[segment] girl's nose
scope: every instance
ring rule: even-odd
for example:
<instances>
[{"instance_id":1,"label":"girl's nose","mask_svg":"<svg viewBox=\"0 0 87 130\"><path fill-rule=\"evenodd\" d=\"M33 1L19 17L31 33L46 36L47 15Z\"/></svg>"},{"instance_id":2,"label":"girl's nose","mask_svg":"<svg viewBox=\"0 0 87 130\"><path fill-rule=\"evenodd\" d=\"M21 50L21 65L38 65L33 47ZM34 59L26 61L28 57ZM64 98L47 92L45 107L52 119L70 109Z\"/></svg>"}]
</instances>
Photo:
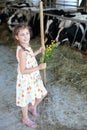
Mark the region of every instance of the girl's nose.
<instances>
[{"instance_id":1,"label":"girl's nose","mask_svg":"<svg viewBox=\"0 0 87 130\"><path fill-rule=\"evenodd\" d=\"M27 35L25 33L24 37L27 38Z\"/></svg>"}]
</instances>

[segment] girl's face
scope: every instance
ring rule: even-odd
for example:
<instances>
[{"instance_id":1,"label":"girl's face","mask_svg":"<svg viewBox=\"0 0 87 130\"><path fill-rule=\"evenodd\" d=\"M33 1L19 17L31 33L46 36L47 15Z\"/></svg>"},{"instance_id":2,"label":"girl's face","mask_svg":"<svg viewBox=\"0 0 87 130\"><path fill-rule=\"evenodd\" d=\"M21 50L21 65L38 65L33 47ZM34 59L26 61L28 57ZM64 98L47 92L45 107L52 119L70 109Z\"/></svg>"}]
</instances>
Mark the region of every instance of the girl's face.
<instances>
[{"instance_id":1,"label":"girl's face","mask_svg":"<svg viewBox=\"0 0 87 130\"><path fill-rule=\"evenodd\" d=\"M29 45L30 38L30 34L28 29L26 28L24 29L20 29L18 33L19 34L14 37L21 43L19 44L21 44L25 46Z\"/></svg>"}]
</instances>

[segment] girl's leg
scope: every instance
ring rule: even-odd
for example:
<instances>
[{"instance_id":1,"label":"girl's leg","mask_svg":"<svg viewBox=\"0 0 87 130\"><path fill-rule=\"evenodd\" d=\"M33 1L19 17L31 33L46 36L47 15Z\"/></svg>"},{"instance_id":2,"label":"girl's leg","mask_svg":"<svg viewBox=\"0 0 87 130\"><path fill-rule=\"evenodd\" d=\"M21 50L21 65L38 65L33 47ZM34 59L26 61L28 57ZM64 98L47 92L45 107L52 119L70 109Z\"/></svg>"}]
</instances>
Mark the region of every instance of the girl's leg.
<instances>
[{"instance_id":1,"label":"girl's leg","mask_svg":"<svg viewBox=\"0 0 87 130\"><path fill-rule=\"evenodd\" d=\"M42 97L43 98L37 99L36 97L35 102L36 103L32 106L27 107L29 108L29 110L33 115L38 116L37 109L37 107L39 104L44 98L47 94Z\"/></svg>"},{"instance_id":2,"label":"girl's leg","mask_svg":"<svg viewBox=\"0 0 87 130\"><path fill-rule=\"evenodd\" d=\"M28 105L24 107L22 107L22 117L23 119L28 118Z\"/></svg>"},{"instance_id":3,"label":"girl's leg","mask_svg":"<svg viewBox=\"0 0 87 130\"><path fill-rule=\"evenodd\" d=\"M31 121L28 116L28 104L26 107L22 107L22 120L23 124L27 125L29 127L35 128L37 126L35 122Z\"/></svg>"}]
</instances>

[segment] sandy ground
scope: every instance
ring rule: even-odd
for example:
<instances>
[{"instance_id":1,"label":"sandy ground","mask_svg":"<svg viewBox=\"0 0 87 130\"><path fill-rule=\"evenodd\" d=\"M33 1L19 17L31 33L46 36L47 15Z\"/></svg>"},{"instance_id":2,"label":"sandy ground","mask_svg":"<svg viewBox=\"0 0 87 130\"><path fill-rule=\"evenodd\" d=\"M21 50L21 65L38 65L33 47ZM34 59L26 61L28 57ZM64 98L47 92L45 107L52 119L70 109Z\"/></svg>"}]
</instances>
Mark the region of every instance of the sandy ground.
<instances>
[{"instance_id":1,"label":"sandy ground","mask_svg":"<svg viewBox=\"0 0 87 130\"><path fill-rule=\"evenodd\" d=\"M46 87L48 91L48 95L38 107L38 112L40 113L40 117L36 118L37 117L34 117L29 113L30 118L38 123L38 127L34 129L37 130L87 130L87 94L80 91L75 87L73 87L69 84L62 85L59 81L58 83L58 79L55 79L55 75L51 69L48 69L47 72L47 83ZM16 89L15 91L16 79L16 71L17 63L15 57L15 52L13 48L6 46L2 46L1 44L0 49L0 130L34 130L31 128L29 128L25 126L21 123L21 112L20 108L15 105L15 97Z\"/></svg>"}]
</instances>

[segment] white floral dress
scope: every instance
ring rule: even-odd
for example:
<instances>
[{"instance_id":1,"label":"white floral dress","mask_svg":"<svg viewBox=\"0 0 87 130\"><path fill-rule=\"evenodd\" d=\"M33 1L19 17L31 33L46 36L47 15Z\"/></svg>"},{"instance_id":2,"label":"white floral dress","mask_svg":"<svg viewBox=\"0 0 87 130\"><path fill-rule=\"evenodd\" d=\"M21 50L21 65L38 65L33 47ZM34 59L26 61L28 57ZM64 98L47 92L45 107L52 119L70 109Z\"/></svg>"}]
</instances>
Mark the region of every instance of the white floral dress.
<instances>
[{"instance_id":1,"label":"white floral dress","mask_svg":"<svg viewBox=\"0 0 87 130\"><path fill-rule=\"evenodd\" d=\"M16 55L18 62L18 73L17 77L16 92L16 105L22 107L23 107L29 104L29 103L33 105L34 105L35 101L35 98L40 98L48 93L47 92L47 91L44 86L41 78L39 70L33 72L29 74L21 74L19 67L20 61L18 55L18 51L22 48L19 46L18 45ZM34 67L38 65L36 60L34 56L34 54L31 48L31 47L26 48L30 51L25 53L27 53L26 60L26 68L30 68Z\"/></svg>"}]
</instances>

